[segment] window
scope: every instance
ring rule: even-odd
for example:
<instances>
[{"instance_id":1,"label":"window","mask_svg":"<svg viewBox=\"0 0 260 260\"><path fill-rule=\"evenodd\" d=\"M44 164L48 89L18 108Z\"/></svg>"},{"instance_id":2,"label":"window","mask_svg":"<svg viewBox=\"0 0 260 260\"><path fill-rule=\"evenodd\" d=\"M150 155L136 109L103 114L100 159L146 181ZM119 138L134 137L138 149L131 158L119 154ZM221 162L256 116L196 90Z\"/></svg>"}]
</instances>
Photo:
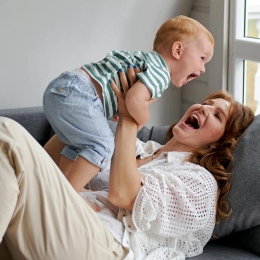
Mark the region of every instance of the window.
<instances>
[{"instance_id":1,"label":"window","mask_svg":"<svg viewBox=\"0 0 260 260\"><path fill-rule=\"evenodd\" d=\"M256 114L260 114L260 0L230 0L230 34L229 57L229 69L228 90L233 93L236 99L251 107Z\"/></svg>"}]
</instances>

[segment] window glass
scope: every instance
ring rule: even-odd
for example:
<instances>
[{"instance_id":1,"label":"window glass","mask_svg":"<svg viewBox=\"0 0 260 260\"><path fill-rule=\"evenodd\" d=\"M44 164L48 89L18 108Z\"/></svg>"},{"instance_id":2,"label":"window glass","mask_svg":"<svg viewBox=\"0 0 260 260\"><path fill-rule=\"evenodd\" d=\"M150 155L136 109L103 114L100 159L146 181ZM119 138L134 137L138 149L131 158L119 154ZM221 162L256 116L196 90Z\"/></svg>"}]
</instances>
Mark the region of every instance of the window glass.
<instances>
[{"instance_id":1,"label":"window glass","mask_svg":"<svg viewBox=\"0 0 260 260\"><path fill-rule=\"evenodd\" d=\"M244 64L245 64L245 69L244 90L244 103L250 107L255 113L256 114L260 114L260 63L255 62L247 60L246 60Z\"/></svg>"},{"instance_id":2,"label":"window glass","mask_svg":"<svg viewBox=\"0 0 260 260\"><path fill-rule=\"evenodd\" d=\"M245 22L245 37L258 38L259 40L260 36L260 1L258 0L246 0L245 2L246 6L245 11L246 12L245 17L246 17Z\"/></svg>"},{"instance_id":3,"label":"window glass","mask_svg":"<svg viewBox=\"0 0 260 260\"><path fill-rule=\"evenodd\" d=\"M244 71L245 75L244 80L244 103L251 107L256 114L260 114L260 74L260 63L248 60L245 60L244 65ZM245 30L244 36L247 37L258 39L260 38L260 0L245 0L245 25L244 32Z\"/></svg>"}]
</instances>

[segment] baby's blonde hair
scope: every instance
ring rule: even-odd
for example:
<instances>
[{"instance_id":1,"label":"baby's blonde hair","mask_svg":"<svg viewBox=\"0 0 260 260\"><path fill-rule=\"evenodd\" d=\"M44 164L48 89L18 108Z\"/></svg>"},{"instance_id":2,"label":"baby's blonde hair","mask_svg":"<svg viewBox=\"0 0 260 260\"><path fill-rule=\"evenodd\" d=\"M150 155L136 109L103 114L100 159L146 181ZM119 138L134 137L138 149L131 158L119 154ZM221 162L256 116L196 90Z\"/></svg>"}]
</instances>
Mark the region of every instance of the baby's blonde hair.
<instances>
[{"instance_id":1,"label":"baby's blonde hair","mask_svg":"<svg viewBox=\"0 0 260 260\"><path fill-rule=\"evenodd\" d=\"M157 32L155 37L153 46L153 50L158 51L162 48L166 48L169 46L171 47L174 42L177 41L184 41L193 37L195 38L198 35L202 33L207 37L210 42L214 45L214 39L212 35L202 24L195 20L191 18L186 16L181 15L176 17L175 18L169 19L164 23L161 26Z\"/></svg>"}]
</instances>

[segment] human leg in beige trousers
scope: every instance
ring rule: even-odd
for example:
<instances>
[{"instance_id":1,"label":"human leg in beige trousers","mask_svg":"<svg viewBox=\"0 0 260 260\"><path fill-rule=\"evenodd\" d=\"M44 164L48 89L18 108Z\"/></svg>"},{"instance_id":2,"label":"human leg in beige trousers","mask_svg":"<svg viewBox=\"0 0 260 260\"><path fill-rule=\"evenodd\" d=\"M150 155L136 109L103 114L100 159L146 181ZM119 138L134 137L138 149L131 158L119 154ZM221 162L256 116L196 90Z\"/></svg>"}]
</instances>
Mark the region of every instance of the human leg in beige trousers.
<instances>
[{"instance_id":1,"label":"human leg in beige trousers","mask_svg":"<svg viewBox=\"0 0 260 260\"><path fill-rule=\"evenodd\" d=\"M41 146L30 136L28 132L17 123L8 118L0 118L0 242L4 236L11 254L14 259L61 260L121 259L126 255L123 247L117 242L108 230L99 219L95 213L72 187L60 171Z\"/></svg>"}]
</instances>

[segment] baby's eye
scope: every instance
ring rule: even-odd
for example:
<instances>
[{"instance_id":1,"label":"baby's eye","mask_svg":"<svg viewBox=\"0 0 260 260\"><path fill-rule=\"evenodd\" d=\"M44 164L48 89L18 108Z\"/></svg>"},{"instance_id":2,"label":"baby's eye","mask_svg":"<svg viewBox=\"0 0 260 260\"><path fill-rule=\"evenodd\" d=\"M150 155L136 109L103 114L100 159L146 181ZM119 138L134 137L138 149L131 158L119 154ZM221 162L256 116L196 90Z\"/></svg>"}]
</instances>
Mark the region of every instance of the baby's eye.
<instances>
[{"instance_id":1,"label":"baby's eye","mask_svg":"<svg viewBox=\"0 0 260 260\"><path fill-rule=\"evenodd\" d=\"M201 60L204 61L205 57L201 57Z\"/></svg>"}]
</instances>

